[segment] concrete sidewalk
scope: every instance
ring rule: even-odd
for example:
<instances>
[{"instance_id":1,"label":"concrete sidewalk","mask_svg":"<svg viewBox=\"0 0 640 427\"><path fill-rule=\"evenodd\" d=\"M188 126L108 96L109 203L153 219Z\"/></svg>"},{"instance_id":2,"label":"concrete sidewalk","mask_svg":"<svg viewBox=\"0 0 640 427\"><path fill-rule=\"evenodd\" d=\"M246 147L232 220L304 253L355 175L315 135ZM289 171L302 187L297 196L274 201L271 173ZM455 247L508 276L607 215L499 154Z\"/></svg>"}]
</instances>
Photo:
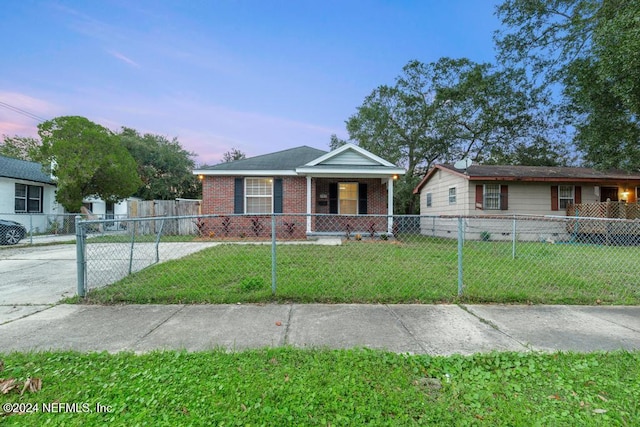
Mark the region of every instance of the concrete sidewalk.
<instances>
[{"instance_id":1,"label":"concrete sidewalk","mask_svg":"<svg viewBox=\"0 0 640 427\"><path fill-rule=\"evenodd\" d=\"M182 349L193 351L221 348L235 350L288 345L303 348L343 348L365 347L403 353L442 355L496 351L571 351L586 352L599 350L640 349L640 307L564 306L442 305L270 304L259 305L131 305L109 306L79 305L31 306L0 306L0 352L33 350L124 351L143 352L159 349Z\"/></svg>"}]
</instances>

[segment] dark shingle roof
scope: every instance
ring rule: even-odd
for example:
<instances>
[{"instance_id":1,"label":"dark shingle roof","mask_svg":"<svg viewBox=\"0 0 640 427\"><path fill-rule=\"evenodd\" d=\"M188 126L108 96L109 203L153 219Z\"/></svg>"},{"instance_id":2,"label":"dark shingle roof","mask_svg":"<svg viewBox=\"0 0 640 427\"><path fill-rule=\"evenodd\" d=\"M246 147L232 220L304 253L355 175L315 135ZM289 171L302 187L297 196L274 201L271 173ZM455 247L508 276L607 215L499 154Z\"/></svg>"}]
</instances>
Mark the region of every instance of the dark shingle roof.
<instances>
[{"instance_id":1,"label":"dark shingle roof","mask_svg":"<svg viewBox=\"0 0 640 427\"><path fill-rule=\"evenodd\" d=\"M44 173L42 169L42 165L39 163L21 160L0 156L0 177L10 178L51 184L55 184L55 182L50 175Z\"/></svg>"},{"instance_id":2,"label":"dark shingle roof","mask_svg":"<svg viewBox=\"0 0 640 427\"><path fill-rule=\"evenodd\" d=\"M617 170L602 171L591 168L577 167L557 167L535 166L516 166L494 165L472 165L465 170L456 169L453 165L445 164L439 167L467 175L470 179L497 178L507 180L542 180L546 181L556 179L595 180L613 180L617 179L630 180L635 180L640 179L640 175Z\"/></svg>"},{"instance_id":3,"label":"dark shingle roof","mask_svg":"<svg viewBox=\"0 0 640 427\"><path fill-rule=\"evenodd\" d=\"M306 146L302 146L294 148L235 161L202 168L202 170L234 171L241 170L293 170L327 153L326 151L321 150Z\"/></svg>"},{"instance_id":4,"label":"dark shingle roof","mask_svg":"<svg viewBox=\"0 0 640 427\"><path fill-rule=\"evenodd\" d=\"M575 167L518 166L492 165L472 165L466 169L457 169L451 164L441 164L433 166L413 191L416 195L437 170L444 170L458 175L472 181L517 181L540 182L584 182L601 183L621 181L640 181L640 174L616 170L602 171L591 168Z\"/></svg>"}]
</instances>

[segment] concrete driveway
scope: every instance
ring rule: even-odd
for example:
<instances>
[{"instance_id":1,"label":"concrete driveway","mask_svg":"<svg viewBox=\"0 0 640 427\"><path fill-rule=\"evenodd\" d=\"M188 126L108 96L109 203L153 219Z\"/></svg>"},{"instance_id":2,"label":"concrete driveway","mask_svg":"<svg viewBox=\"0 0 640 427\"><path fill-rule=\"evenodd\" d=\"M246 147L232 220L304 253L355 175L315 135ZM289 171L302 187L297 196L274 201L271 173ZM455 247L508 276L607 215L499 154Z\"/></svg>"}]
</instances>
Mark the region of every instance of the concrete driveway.
<instances>
[{"instance_id":1,"label":"concrete driveway","mask_svg":"<svg viewBox=\"0 0 640 427\"><path fill-rule=\"evenodd\" d=\"M75 295L77 283L76 254L76 246L68 243L63 245L38 246L0 247L0 305L40 305L53 304L63 298Z\"/></svg>"},{"instance_id":2,"label":"concrete driveway","mask_svg":"<svg viewBox=\"0 0 640 427\"><path fill-rule=\"evenodd\" d=\"M77 295L77 278L76 247L74 243L45 246L24 246L0 247L0 306L21 305L44 305L55 304L63 298ZM162 243L156 255L155 244L149 243L135 244L133 263L129 261L130 243L105 243L89 244L87 250L87 288L104 286L117 281L128 275L130 266L134 272L152 265L159 255L160 262L183 257L216 244L210 242L206 243L181 242L183 243Z\"/></svg>"}]
</instances>

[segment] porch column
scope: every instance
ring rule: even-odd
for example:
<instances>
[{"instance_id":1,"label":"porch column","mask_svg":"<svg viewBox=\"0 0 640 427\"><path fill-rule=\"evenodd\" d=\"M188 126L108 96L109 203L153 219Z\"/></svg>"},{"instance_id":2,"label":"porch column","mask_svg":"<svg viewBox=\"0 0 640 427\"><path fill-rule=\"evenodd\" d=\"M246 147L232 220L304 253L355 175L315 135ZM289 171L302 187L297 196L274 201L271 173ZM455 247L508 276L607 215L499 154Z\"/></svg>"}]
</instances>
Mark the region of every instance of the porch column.
<instances>
[{"instance_id":1,"label":"porch column","mask_svg":"<svg viewBox=\"0 0 640 427\"><path fill-rule=\"evenodd\" d=\"M306 233L309 234L311 233L311 221L312 199L312 193L311 176L307 176L306 179L307 186L306 203L306 214L307 212L306 221Z\"/></svg>"},{"instance_id":2,"label":"porch column","mask_svg":"<svg viewBox=\"0 0 640 427\"><path fill-rule=\"evenodd\" d=\"M388 191L388 232L390 235L393 231L393 220L392 216L394 211L393 208L393 181L394 181L393 177L389 177L391 178L388 178L388 185L387 183Z\"/></svg>"}]
</instances>

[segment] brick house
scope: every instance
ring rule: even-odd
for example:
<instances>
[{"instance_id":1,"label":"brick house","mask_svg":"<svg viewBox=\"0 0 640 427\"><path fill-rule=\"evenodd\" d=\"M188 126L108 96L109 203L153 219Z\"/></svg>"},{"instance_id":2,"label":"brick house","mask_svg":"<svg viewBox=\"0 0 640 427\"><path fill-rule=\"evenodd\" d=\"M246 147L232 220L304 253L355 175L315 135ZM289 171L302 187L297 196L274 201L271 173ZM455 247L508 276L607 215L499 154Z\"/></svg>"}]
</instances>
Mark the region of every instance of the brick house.
<instances>
[{"instance_id":1,"label":"brick house","mask_svg":"<svg viewBox=\"0 0 640 427\"><path fill-rule=\"evenodd\" d=\"M286 215L278 217L280 226L279 233L286 228L295 238L317 234L342 232L346 230L356 233L374 230L378 232L391 232L391 220L385 216L393 214L393 184L398 175L406 173L403 169L353 144L346 144L330 152L304 146L194 170L203 182L202 214L233 215L233 217L212 219L210 227L219 231L222 226L221 221L240 223L246 227L255 226L259 218L275 213ZM383 215L386 217L374 217L369 215Z\"/></svg>"}]
</instances>

